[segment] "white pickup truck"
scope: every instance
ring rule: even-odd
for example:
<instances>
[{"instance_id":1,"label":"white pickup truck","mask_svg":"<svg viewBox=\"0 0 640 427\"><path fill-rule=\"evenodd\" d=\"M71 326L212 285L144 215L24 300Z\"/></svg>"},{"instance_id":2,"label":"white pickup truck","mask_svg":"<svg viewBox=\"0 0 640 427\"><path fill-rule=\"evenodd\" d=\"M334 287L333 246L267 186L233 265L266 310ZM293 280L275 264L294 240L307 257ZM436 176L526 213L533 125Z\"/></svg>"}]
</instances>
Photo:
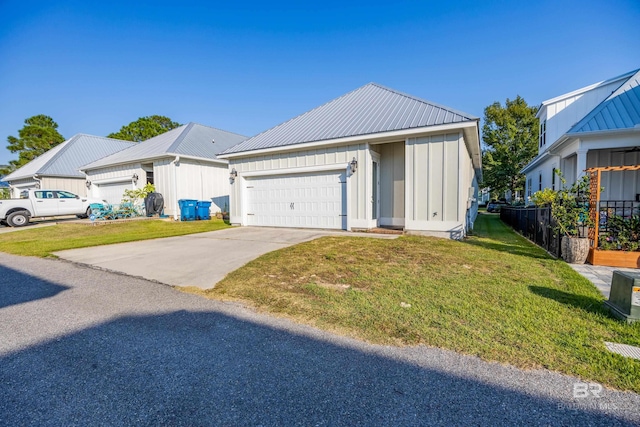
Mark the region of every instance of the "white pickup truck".
<instances>
[{"instance_id":1,"label":"white pickup truck","mask_svg":"<svg viewBox=\"0 0 640 427\"><path fill-rule=\"evenodd\" d=\"M0 200L0 224L15 227L25 226L29 223L30 218L37 217L44 217L64 215L76 215L80 217L86 217L91 213L90 204L95 203L104 204L104 201L85 197L81 197L73 193L62 190L53 190L31 189L22 193L23 198L17 199Z\"/></svg>"}]
</instances>

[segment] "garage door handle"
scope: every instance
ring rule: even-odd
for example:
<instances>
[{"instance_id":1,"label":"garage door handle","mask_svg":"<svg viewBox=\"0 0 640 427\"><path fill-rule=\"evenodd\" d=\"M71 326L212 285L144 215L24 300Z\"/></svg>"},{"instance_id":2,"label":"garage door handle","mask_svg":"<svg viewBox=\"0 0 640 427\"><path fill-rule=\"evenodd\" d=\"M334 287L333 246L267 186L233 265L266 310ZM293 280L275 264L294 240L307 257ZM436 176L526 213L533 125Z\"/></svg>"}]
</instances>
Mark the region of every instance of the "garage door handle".
<instances>
[{"instance_id":1,"label":"garage door handle","mask_svg":"<svg viewBox=\"0 0 640 427\"><path fill-rule=\"evenodd\" d=\"M295 203L290 203L290 209L293 210L295 209L294 204Z\"/></svg>"}]
</instances>

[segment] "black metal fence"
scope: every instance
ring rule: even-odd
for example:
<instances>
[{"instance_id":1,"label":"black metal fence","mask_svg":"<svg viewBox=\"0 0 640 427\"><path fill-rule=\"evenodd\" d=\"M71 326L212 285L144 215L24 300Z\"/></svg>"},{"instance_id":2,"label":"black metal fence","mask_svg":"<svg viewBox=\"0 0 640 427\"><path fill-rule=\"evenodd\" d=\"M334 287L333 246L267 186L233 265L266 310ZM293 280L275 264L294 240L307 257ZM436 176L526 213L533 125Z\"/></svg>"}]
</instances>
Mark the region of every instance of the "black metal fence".
<instances>
[{"instance_id":1,"label":"black metal fence","mask_svg":"<svg viewBox=\"0 0 640 427\"><path fill-rule=\"evenodd\" d=\"M554 232L555 222L552 217L550 207L525 207L503 206L500 212L500 219L528 239L540 246L556 257L560 257L560 244L561 236L559 232ZM635 215L640 215L640 201L600 201L599 208L599 230L601 234L609 232L609 218L615 216L627 219ZM588 227L580 227L580 237L588 237Z\"/></svg>"},{"instance_id":2,"label":"black metal fence","mask_svg":"<svg viewBox=\"0 0 640 427\"><path fill-rule=\"evenodd\" d=\"M599 232L609 232L609 218L616 216L621 218L628 219L635 215L640 215L640 202L636 201L600 201L599 206Z\"/></svg>"},{"instance_id":3,"label":"black metal fence","mask_svg":"<svg viewBox=\"0 0 640 427\"><path fill-rule=\"evenodd\" d=\"M505 207L501 208L500 215L500 219L525 237L543 248L552 255L556 257L560 257L560 243L561 237L559 232L554 232L554 228L555 224L551 215L551 211L550 207L539 208L533 207Z\"/></svg>"}]
</instances>

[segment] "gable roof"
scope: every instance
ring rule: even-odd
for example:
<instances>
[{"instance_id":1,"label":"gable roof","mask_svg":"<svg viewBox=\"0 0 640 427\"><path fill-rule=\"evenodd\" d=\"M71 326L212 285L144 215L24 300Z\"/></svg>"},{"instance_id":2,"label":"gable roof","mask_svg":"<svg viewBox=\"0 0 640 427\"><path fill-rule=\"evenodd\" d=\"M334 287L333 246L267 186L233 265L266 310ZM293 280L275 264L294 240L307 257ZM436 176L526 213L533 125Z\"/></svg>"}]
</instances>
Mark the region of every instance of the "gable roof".
<instances>
[{"instance_id":1,"label":"gable roof","mask_svg":"<svg viewBox=\"0 0 640 427\"><path fill-rule=\"evenodd\" d=\"M479 120L471 115L390 89L375 83L370 83L251 138L222 152L223 155L269 148L286 146L304 143L408 129Z\"/></svg>"},{"instance_id":2,"label":"gable roof","mask_svg":"<svg viewBox=\"0 0 640 427\"><path fill-rule=\"evenodd\" d=\"M216 154L246 139L246 136L241 135L210 127L191 122L135 145L127 149L84 165L81 170L93 169L111 165L127 163L167 156L173 156L180 155L213 160L217 159Z\"/></svg>"},{"instance_id":3,"label":"gable roof","mask_svg":"<svg viewBox=\"0 0 640 427\"><path fill-rule=\"evenodd\" d=\"M3 178L4 181L13 181L32 177L36 175L73 177L84 178L84 174L78 170L83 165L127 148L133 145L133 142L84 134L76 134L71 138L49 150L40 156Z\"/></svg>"},{"instance_id":4,"label":"gable roof","mask_svg":"<svg viewBox=\"0 0 640 427\"><path fill-rule=\"evenodd\" d=\"M586 132L608 131L633 128L640 125L640 70L636 70L623 84L601 103L571 128L567 133L569 135Z\"/></svg>"}]
</instances>

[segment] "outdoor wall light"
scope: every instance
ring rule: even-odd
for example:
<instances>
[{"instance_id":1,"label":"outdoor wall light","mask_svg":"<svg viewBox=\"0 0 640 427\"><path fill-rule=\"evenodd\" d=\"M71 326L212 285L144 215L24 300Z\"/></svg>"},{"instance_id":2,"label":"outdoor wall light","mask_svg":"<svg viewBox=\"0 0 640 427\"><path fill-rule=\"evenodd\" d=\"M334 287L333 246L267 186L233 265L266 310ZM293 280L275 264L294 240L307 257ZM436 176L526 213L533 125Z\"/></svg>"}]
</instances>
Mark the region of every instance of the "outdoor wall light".
<instances>
[{"instance_id":1,"label":"outdoor wall light","mask_svg":"<svg viewBox=\"0 0 640 427\"><path fill-rule=\"evenodd\" d=\"M235 180L235 177L236 179L238 174L235 168L233 168L230 172L230 179Z\"/></svg>"},{"instance_id":2,"label":"outdoor wall light","mask_svg":"<svg viewBox=\"0 0 640 427\"><path fill-rule=\"evenodd\" d=\"M350 163L350 169L352 174L356 172L357 168L357 161L355 157L354 157Z\"/></svg>"},{"instance_id":3,"label":"outdoor wall light","mask_svg":"<svg viewBox=\"0 0 640 427\"><path fill-rule=\"evenodd\" d=\"M87 180L85 184L88 190L89 189L90 189L92 184L91 181Z\"/></svg>"},{"instance_id":4,"label":"outdoor wall light","mask_svg":"<svg viewBox=\"0 0 640 427\"><path fill-rule=\"evenodd\" d=\"M137 183L139 178L137 174L135 172L132 177L133 182L136 183Z\"/></svg>"}]
</instances>

